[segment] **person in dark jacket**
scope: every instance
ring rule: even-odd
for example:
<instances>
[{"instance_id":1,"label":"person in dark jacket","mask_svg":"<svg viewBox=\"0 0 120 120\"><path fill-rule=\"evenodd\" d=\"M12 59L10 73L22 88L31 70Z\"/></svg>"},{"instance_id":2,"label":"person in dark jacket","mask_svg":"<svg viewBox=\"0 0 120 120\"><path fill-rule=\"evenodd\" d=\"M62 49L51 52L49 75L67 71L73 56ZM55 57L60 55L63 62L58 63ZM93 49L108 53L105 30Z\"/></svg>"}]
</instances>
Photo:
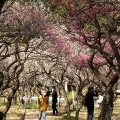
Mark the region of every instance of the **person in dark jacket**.
<instances>
[{"instance_id":1,"label":"person in dark jacket","mask_svg":"<svg viewBox=\"0 0 120 120\"><path fill-rule=\"evenodd\" d=\"M88 86L88 91L86 95L86 100L87 114L87 120L92 120L93 119L94 107L94 101L93 97L98 96L98 93L95 87L91 86L89 88Z\"/></svg>"},{"instance_id":2,"label":"person in dark jacket","mask_svg":"<svg viewBox=\"0 0 120 120\"><path fill-rule=\"evenodd\" d=\"M53 115L59 114L58 113L58 111L56 107L57 99L57 93L54 86L53 88L52 86L52 103Z\"/></svg>"}]
</instances>

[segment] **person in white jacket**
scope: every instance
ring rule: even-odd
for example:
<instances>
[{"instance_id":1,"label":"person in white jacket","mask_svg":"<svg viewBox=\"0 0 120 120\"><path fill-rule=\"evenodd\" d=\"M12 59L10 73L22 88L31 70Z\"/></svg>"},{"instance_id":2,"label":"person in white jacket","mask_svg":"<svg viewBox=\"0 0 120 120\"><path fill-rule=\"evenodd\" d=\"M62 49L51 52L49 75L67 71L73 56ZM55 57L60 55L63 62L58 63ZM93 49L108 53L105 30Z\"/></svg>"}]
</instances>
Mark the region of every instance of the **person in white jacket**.
<instances>
[{"instance_id":1,"label":"person in white jacket","mask_svg":"<svg viewBox=\"0 0 120 120\"><path fill-rule=\"evenodd\" d=\"M99 94L99 96L97 100L96 101L96 105L94 106L99 107L100 107L101 102L103 101L103 97L105 97L101 94Z\"/></svg>"}]
</instances>

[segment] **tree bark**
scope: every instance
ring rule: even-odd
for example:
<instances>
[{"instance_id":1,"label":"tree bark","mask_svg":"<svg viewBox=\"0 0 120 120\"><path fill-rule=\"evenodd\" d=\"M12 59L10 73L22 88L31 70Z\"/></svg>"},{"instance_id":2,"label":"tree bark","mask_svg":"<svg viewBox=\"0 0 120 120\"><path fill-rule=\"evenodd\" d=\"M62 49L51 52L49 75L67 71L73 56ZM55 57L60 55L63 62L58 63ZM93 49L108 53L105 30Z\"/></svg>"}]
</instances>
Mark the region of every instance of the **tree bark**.
<instances>
[{"instance_id":1,"label":"tree bark","mask_svg":"<svg viewBox=\"0 0 120 120\"><path fill-rule=\"evenodd\" d=\"M104 98L102 104L101 108L101 112L98 118L98 120L111 120L111 118L113 110L113 102L114 96L113 98L114 94L112 90L113 89L109 89L109 85L106 90Z\"/></svg>"},{"instance_id":2,"label":"tree bark","mask_svg":"<svg viewBox=\"0 0 120 120\"><path fill-rule=\"evenodd\" d=\"M7 0L1 0L0 3L0 15L2 10L2 9L4 5Z\"/></svg>"},{"instance_id":3,"label":"tree bark","mask_svg":"<svg viewBox=\"0 0 120 120\"><path fill-rule=\"evenodd\" d=\"M5 109L3 113L4 114L3 119L4 120L6 120L6 115L11 106L12 100L16 92L19 88L19 79L18 79L20 74L23 70L24 66L22 65L20 69L16 72L16 78L17 78L15 83L12 89L11 90L11 91L7 99L7 104ZM21 64L20 63L20 65L21 65Z\"/></svg>"},{"instance_id":4,"label":"tree bark","mask_svg":"<svg viewBox=\"0 0 120 120\"><path fill-rule=\"evenodd\" d=\"M3 113L4 114L3 119L4 120L6 120L6 115L11 106L11 104L13 97L18 89L19 87L19 83L16 84L16 85L12 90L7 99L7 104L5 109Z\"/></svg>"},{"instance_id":5,"label":"tree bark","mask_svg":"<svg viewBox=\"0 0 120 120\"><path fill-rule=\"evenodd\" d=\"M80 104L76 110L75 119L75 120L79 120L79 113L82 107L82 103L81 106Z\"/></svg>"},{"instance_id":6,"label":"tree bark","mask_svg":"<svg viewBox=\"0 0 120 120\"><path fill-rule=\"evenodd\" d=\"M98 118L98 120L111 120L111 118L113 110L113 106L114 96L113 87L118 80L119 80L119 77L116 73L113 78L111 80L107 86L105 91L105 95L103 100L101 108L101 112Z\"/></svg>"}]
</instances>

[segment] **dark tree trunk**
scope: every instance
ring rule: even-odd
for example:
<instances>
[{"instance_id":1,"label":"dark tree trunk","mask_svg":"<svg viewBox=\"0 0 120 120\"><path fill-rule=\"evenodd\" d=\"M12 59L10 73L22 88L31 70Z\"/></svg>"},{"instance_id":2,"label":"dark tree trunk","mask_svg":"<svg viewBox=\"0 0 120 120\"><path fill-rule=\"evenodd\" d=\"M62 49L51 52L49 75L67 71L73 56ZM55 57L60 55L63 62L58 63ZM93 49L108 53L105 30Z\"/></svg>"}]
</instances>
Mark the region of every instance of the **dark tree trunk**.
<instances>
[{"instance_id":1,"label":"dark tree trunk","mask_svg":"<svg viewBox=\"0 0 120 120\"><path fill-rule=\"evenodd\" d=\"M76 110L75 119L75 120L79 120L79 113L82 107L82 103L81 106L80 104Z\"/></svg>"},{"instance_id":2,"label":"dark tree trunk","mask_svg":"<svg viewBox=\"0 0 120 120\"><path fill-rule=\"evenodd\" d=\"M0 0L0 14L2 10L2 9L4 5L7 0Z\"/></svg>"},{"instance_id":3,"label":"dark tree trunk","mask_svg":"<svg viewBox=\"0 0 120 120\"><path fill-rule=\"evenodd\" d=\"M105 93L105 94L102 104L101 108L101 112L98 118L98 120L111 120L111 118L113 110L113 104L114 96L113 87L118 80L119 80L119 77L116 73L111 80L106 88Z\"/></svg>"},{"instance_id":4,"label":"dark tree trunk","mask_svg":"<svg viewBox=\"0 0 120 120\"><path fill-rule=\"evenodd\" d=\"M14 101L14 104L17 104L17 92L14 96L14 100L13 98Z\"/></svg>"},{"instance_id":5,"label":"dark tree trunk","mask_svg":"<svg viewBox=\"0 0 120 120\"><path fill-rule=\"evenodd\" d=\"M25 113L21 116L20 120L25 120Z\"/></svg>"},{"instance_id":6,"label":"dark tree trunk","mask_svg":"<svg viewBox=\"0 0 120 120\"><path fill-rule=\"evenodd\" d=\"M109 89L109 85L106 90L104 99L103 100L101 108L101 112L98 118L98 120L111 120L111 118L113 110L113 104L114 94L112 90L113 89Z\"/></svg>"},{"instance_id":7,"label":"dark tree trunk","mask_svg":"<svg viewBox=\"0 0 120 120\"><path fill-rule=\"evenodd\" d=\"M6 120L6 115L11 106L12 101L13 97L18 89L19 88L19 84L16 84L18 85L14 87L16 88L13 88L7 99L7 103L6 107L4 111L4 115L3 120Z\"/></svg>"}]
</instances>

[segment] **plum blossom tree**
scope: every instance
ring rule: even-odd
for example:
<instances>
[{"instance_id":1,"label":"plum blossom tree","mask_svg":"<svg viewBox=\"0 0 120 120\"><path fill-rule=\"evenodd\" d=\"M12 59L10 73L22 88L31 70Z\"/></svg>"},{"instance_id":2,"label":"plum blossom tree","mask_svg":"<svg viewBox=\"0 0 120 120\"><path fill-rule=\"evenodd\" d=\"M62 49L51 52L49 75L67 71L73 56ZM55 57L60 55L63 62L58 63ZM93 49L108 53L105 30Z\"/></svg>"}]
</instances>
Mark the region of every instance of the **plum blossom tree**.
<instances>
[{"instance_id":1,"label":"plum blossom tree","mask_svg":"<svg viewBox=\"0 0 120 120\"><path fill-rule=\"evenodd\" d=\"M119 71L120 67L119 58L119 17L118 13L119 9L119 5L114 2L98 2L79 0L66 0L68 1L60 0L49 0L47 6L49 6L50 15L35 6L31 6L30 4L23 5L16 4L6 12L0 16L1 26L0 32L1 42L1 54L0 61L5 60L11 56L15 56L16 62L13 61L8 67L12 72L12 68L16 69L17 65L22 62L22 66L28 60L37 60L42 67L43 71L39 71L40 75L43 72L52 79L56 78L59 82L63 81L66 76L71 80L71 76L66 73L66 65L74 65L77 69L90 68L92 73L101 81L106 88L104 101L99 119L102 120L110 120L111 118L113 107L113 93L111 92L115 83L116 83L119 78ZM82 78L77 74L79 80ZM9 82L6 82L6 86L10 84ZM59 53L56 56L56 50ZM60 55L64 53L64 57ZM13 77L18 78L16 75ZM53 62L49 64L51 60ZM53 48L51 48L51 43ZM12 45L12 50L10 49ZM11 79L8 81L12 81ZM7 110L8 111L10 105ZM105 110L107 114L106 116Z\"/></svg>"},{"instance_id":2,"label":"plum blossom tree","mask_svg":"<svg viewBox=\"0 0 120 120\"><path fill-rule=\"evenodd\" d=\"M76 57L78 58L76 62L80 65L80 66L84 64L79 64L82 62L86 65L82 67L89 67L94 74L100 81L104 83L105 87L105 95L102 106L101 111L101 112L98 119L101 120L110 120L112 115L113 107L113 97L114 93L113 88L115 84L119 79L120 59L119 41L120 37L119 38L120 30L120 17L119 13L120 9L119 4L118 6L119 1L104 1L104 0L101 2L97 1L75 0L57 0L51 1L43 0L47 7L48 6L51 13L51 14L57 23L58 22L63 25L65 26L64 29L71 37L71 41L75 40L80 44L78 45L86 46L87 49L83 52L83 51L78 54L83 57ZM83 53L85 54L87 55L83 55ZM84 52L87 51L86 53Z\"/></svg>"},{"instance_id":3,"label":"plum blossom tree","mask_svg":"<svg viewBox=\"0 0 120 120\"><path fill-rule=\"evenodd\" d=\"M1 96L5 96L7 99L8 104L7 104L5 109L3 110L4 114L4 120L6 119L6 115L11 106L11 103L14 96L17 90L19 89L21 80L21 76L20 75L25 68L24 67L25 62L27 61L30 55L35 49L36 48L41 45L44 35L43 37L43 30L45 30L45 28L44 24L45 24L50 20L46 18L45 12L44 12L35 6L23 4L16 3L5 12L0 15L0 27L1 25L0 32L0 63L2 63L0 69L2 75L6 77L4 77L0 78L0 84L1 82L0 88L0 92ZM8 91L9 89L9 93Z\"/></svg>"}]
</instances>

